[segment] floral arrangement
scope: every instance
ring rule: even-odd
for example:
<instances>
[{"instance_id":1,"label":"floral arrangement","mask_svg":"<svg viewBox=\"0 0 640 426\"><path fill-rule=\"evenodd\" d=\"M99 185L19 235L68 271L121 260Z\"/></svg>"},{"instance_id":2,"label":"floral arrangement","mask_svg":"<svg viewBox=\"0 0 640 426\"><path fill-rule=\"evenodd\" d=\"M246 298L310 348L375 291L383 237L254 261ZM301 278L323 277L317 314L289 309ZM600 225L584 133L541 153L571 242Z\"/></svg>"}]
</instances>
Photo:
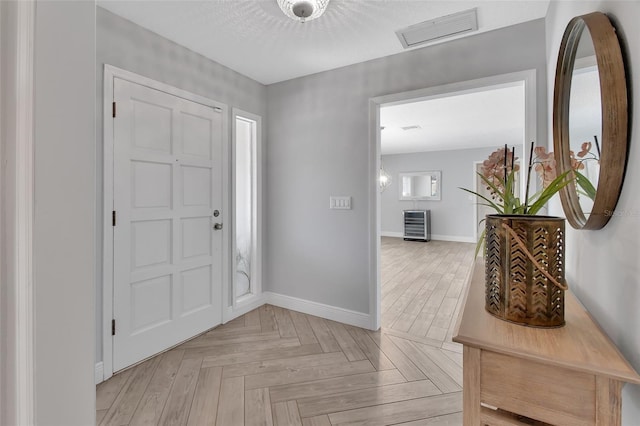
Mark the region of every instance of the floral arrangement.
<instances>
[{"instance_id":1,"label":"floral arrangement","mask_svg":"<svg viewBox=\"0 0 640 426\"><path fill-rule=\"evenodd\" d=\"M578 170L585 170L585 163L590 160L595 161L599 166L600 162L600 148L597 136L594 136L596 151L595 153L591 151L593 146L589 140L581 144L581 150L576 156L581 159L576 161L578 166L574 166L572 157L572 167L574 170L574 175L579 188L578 193L586 196L592 200L595 200L596 190L590 179L586 177L583 173ZM570 152L572 156L573 152Z\"/></svg>"},{"instance_id":2,"label":"floral arrangement","mask_svg":"<svg viewBox=\"0 0 640 426\"><path fill-rule=\"evenodd\" d=\"M585 163L590 160L595 160L599 165L599 146L597 137L593 136L596 144L597 154L591 151L593 146L591 142L587 141L581 144L581 149L576 156L573 151L569 151L570 162L572 170L572 176L575 180L578 187L578 193L586 196L592 200L595 200L596 190L588 177L584 175L581 171L585 170ZM552 152L547 153L543 147L535 147L534 151L536 158L534 161L535 165L535 170L541 179L543 187L548 187L556 177L556 163Z\"/></svg>"},{"instance_id":3,"label":"floral arrangement","mask_svg":"<svg viewBox=\"0 0 640 426\"><path fill-rule=\"evenodd\" d=\"M549 200L554 195L572 180L566 178L571 170L557 176L555 160L552 153L547 153L545 147L535 147L532 142L527 174L525 198L522 200L514 195L514 189L515 173L519 171L519 166L516 162L515 149L509 150L506 146L493 152L483 163L479 175L491 194L491 199L476 192L463 188L459 188L473 194L482 200L481 204L491 207L499 214L516 214L535 215ZM532 170L535 170L541 182L542 189L529 196L531 184ZM575 171L581 166L581 162L571 158Z\"/></svg>"},{"instance_id":4,"label":"floral arrangement","mask_svg":"<svg viewBox=\"0 0 640 426\"><path fill-rule=\"evenodd\" d=\"M526 191L524 199L515 196L515 173L519 171L519 166L516 162L515 147L510 150L506 146L495 151L483 162L479 175L491 195L488 197L466 188L461 189L474 195L480 199L480 204L491 207L499 214L511 214L536 215L540 210L555 194L572 181L573 176L569 177L569 174L579 169L583 162L574 158L572 152L572 169L557 176L556 163L552 153L548 153L544 147L536 147L532 141L527 172ZM541 182L541 189L530 195L531 180L534 169ZM483 243L485 234L484 230L479 238L476 255Z\"/></svg>"}]
</instances>

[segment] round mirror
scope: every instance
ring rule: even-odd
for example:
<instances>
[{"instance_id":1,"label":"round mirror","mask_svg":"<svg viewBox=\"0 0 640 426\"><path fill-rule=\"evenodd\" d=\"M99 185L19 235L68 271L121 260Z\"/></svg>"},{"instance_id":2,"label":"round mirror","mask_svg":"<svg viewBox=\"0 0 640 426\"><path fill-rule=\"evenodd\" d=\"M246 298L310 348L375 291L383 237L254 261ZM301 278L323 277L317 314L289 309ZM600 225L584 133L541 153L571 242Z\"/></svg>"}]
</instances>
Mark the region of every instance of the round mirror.
<instances>
[{"instance_id":1,"label":"round mirror","mask_svg":"<svg viewBox=\"0 0 640 426\"><path fill-rule=\"evenodd\" d=\"M555 83L553 123L555 157L559 174L571 169L574 180L559 192L567 221L576 229L601 229L613 214L621 190L627 153L627 93L624 67L620 46L613 27L606 15L597 12L574 18L569 22L560 47Z\"/></svg>"}]
</instances>

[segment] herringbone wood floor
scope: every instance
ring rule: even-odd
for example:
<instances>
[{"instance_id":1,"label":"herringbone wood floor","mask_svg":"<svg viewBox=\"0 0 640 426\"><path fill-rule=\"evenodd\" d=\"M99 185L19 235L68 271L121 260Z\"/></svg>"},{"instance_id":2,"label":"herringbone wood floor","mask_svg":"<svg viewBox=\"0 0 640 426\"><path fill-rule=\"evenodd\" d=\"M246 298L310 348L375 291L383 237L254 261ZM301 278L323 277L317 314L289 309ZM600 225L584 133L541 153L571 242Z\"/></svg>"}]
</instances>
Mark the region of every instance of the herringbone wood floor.
<instances>
[{"instance_id":1,"label":"herringbone wood floor","mask_svg":"<svg viewBox=\"0 0 640 426\"><path fill-rule=\"evenodd\" d=\"M460 307L460 298L473 254L473 245L447 242L418 243L383 237L382 284L383 329L373 332L272 306L266 305L158 356L120 373L97 387L97 423L105 425L280 425L326 426L331 425L461 425L462 358L460 346L450 341L454 319Z\"/></svg>"}]
</instances>

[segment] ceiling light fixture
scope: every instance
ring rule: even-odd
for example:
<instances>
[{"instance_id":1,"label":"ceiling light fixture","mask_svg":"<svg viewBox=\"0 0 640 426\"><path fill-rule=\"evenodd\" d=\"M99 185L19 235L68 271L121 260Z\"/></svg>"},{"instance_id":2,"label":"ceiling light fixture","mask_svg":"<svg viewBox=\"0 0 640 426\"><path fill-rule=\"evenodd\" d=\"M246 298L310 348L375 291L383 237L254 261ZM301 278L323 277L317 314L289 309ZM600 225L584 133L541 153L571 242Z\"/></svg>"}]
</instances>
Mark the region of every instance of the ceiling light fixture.
<instances>
[{"instance_id":1,"label":"ceiling light fixture","mask_svg":"<svg viewBox=\"0 0 640 426\"><path fill-rule=\"evenodd\" d=\"M301 23L318 18L324 13L330 0L277 0L277 2L282 11L290 18Z\"/></svg>"}]
</instances>

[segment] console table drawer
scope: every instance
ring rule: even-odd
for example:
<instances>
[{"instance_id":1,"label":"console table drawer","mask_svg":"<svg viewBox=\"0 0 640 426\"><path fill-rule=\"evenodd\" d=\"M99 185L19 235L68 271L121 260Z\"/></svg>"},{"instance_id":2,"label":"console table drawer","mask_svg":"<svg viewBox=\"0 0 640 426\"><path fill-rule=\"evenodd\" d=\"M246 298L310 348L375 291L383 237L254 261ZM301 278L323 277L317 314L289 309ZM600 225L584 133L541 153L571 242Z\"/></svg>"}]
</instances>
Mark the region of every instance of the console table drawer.
<instances>
[{"instance_id":1,"label":"console table drawer","mask_svg":"<svg viewBox=\"0 0 640 426\"><path fill-rule=\"evenodd\" d=\"M595 376L562 368L504 355L488 351L481 351L480 398L482 402L509 412L516 413L537 420L553 424L572 426L581 426L595 423Z\"/></svg>"}]
</instances>

